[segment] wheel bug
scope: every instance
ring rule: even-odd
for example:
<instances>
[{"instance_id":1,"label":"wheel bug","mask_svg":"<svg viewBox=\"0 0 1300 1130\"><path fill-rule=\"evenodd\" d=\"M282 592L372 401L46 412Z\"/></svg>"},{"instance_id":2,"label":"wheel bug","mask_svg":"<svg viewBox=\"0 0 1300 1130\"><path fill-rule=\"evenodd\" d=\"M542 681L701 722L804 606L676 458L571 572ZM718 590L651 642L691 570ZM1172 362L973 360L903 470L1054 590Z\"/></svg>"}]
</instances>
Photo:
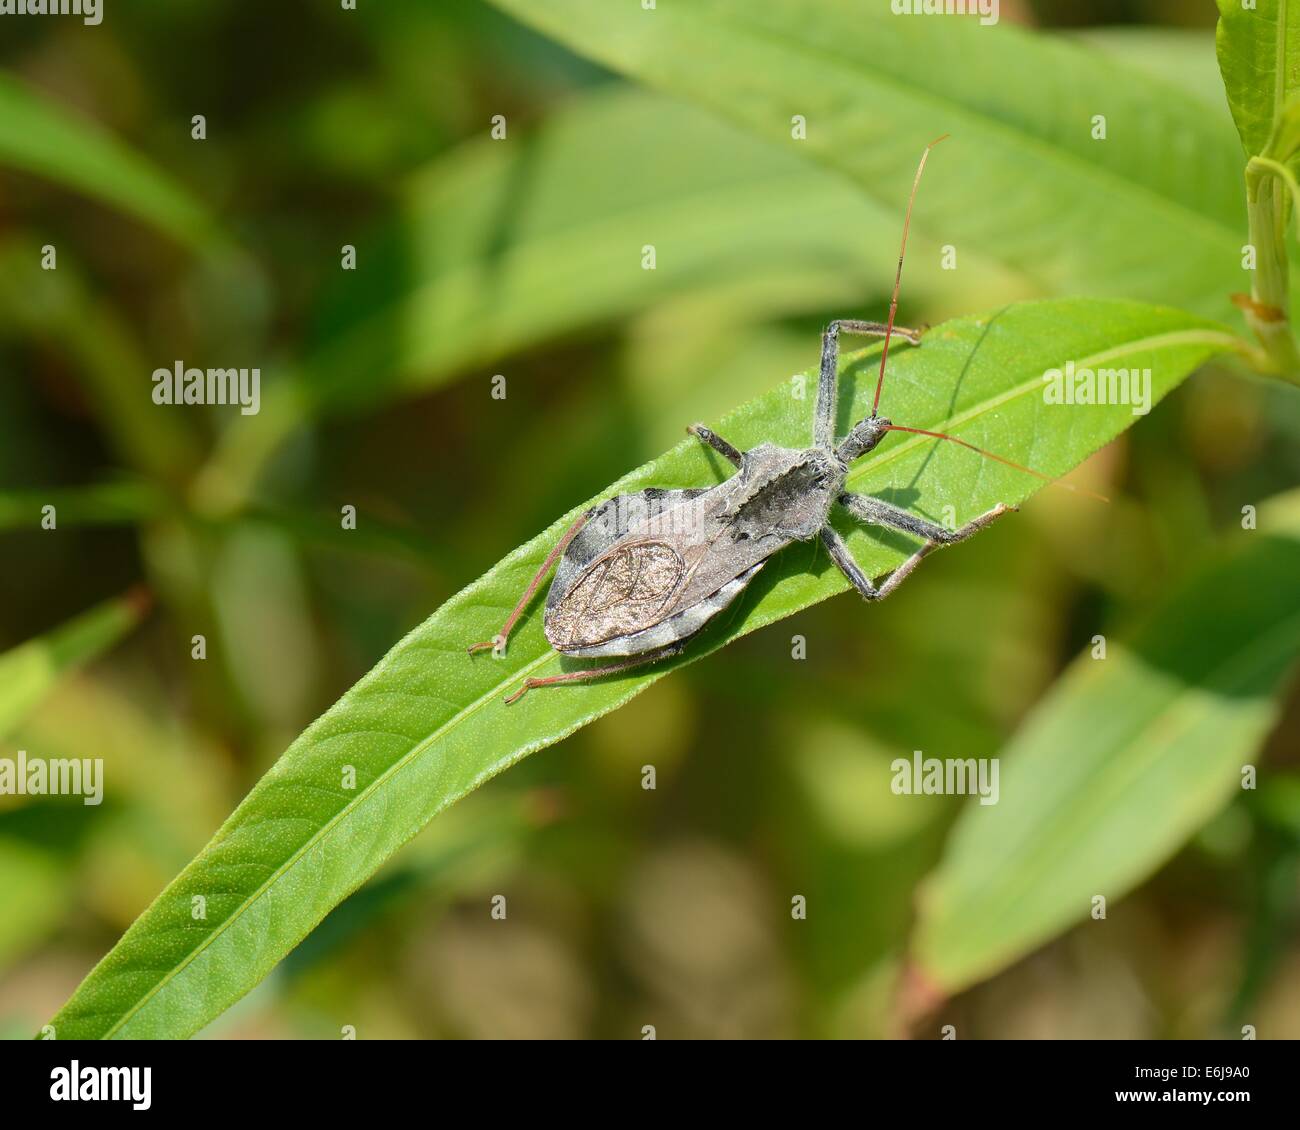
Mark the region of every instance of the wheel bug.
<instances>
[{"instance_id":1,"label":"wheel bug","mask_svg":"<svg viewBox=\"0 0 1300 1130\"><path fill-rule=\"evenodd\" d=\"M559 563L545 605L543 628L556 652L573 657L619 657L615 664L529 679L504 701L512 703L531 688L615 674L679 654L709 620L734 600L773 554L792 542L819 538L832 560L862 597L872 602L890 595L933 550L965 540L1015 508L1000 504L952 531L876 498L843 490L851 462L874 449L889 431L910 432L953 442L1050 482L1050 477L945 434L895 424L878 414L890 340L896 334L917 345L921 332L894 326L912 207L927 158L942 136L923 150L908 201L896 276L886 324L844 319L831 322L824 331L811 447L796 450L765 443L743 452L700 423L686 429L739 469L731 478L713 488L672 490L654 488L615 497L587 510L567 530L545 560L495 638L470 646L469 653L490 648L502 654L509 634L551 569ZM841 333L884 338L872 413L835 442L839 343ZM831 506L837 503L863 522L896 529L923 539L923 544L877 586L864 574L829 521Z\"/></svg>"}]
</instances>

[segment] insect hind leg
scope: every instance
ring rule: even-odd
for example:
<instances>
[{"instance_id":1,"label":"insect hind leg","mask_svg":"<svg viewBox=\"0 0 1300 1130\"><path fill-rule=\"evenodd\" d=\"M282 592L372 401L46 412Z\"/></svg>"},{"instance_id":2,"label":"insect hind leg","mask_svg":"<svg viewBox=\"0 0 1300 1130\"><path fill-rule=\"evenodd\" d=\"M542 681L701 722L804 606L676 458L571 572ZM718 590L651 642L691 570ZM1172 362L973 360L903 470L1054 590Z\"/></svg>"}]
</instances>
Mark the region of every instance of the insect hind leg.
<instances>
[{"instance_id":1,"label":"insect hind leg","mask_svg":"<svg viewBox=\"0 0 1300 1130\"><path fill-rule=\"evenodd\" d=\"M491 649L499 654L504 652L509 635L518 619L532 599L544 578L562 555L569 544L591 517L595 508L586 511L567 529L545 560L521 596L498 634L492 640L475 643L466 648L471 656L477 651Z\"/></svg>"},{"instance_id":2,"label":"insect hind leg","mask_svg":"<svg viewBox=\"0 0 1300 1130\"><path fill-rule=\"evenodd\" d=\"M506 704L512 704L532 688L570 682L583 681L623 672L627 670L663 660L679 654L685 649L687 641L683 639L658 650L605 666L566 672L552 676L526 678L518 690L504 699Z\"/></svg>"}]
</instances>

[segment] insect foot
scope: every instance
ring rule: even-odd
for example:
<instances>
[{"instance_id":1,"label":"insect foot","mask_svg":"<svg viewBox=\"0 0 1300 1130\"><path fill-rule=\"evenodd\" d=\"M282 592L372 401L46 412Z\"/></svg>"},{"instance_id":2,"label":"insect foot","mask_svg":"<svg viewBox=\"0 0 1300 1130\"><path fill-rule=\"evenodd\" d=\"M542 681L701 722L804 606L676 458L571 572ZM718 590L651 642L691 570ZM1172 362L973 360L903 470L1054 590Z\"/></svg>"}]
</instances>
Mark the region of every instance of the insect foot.
<instances>
[{"instance_id":1,"label":"insect foot","mask_svg":"<svg viewBox=\"0 0 1300 1130\"><path fill-rule=\"evenodd\" d=\"M536 679L529 677L524 680L519 689L504 699L506 705L512 704L522 697L530 688L536 685L541 685L546 681Z\"/></svg>"},{"instance_id":2,"label":"insect foot","mask_svg":"<svg viewBox=\"0 0 1300 1130\"><path fill-rule=\"evenodd\" d=\"M472 655L481 650L491 650L495 657L499 658L505 655L507 640L504 634L499 634L489 641L483 641L470 645L467 649L467 653Z\"/></svg>"},{"instance_id":3,"label":"insect foot","mask_svg":"<svg viewBox=\"0 0 1300 1130\"><path fill-rule=\"evenodd\" d=\"M942 538L933 539L936 545L941 546L949 545L964 541L989 525L1005 514L1019 511L1018 507L1002 503L998 503L991 509L968 522L955 530L950 531Z\"/></svg>"}]
</instances>

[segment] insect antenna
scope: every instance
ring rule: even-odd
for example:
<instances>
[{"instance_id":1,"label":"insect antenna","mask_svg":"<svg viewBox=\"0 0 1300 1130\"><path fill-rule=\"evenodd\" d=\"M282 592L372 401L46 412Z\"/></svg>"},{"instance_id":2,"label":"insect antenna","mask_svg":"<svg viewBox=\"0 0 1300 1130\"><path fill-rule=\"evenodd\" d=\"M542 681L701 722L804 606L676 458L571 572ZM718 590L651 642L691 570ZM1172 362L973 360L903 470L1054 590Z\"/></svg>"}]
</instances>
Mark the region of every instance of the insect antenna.
<instances>
[{"instance_id":1,"label":"insect antenna","mask_svg":"<svg viewBox=\"0 0 1300 1130\"><path fill-rule=\"evenodd\" d=\"M1096 492L1015 462L949 434L890 423L886 430L903 432L935 438L952 442L971 450L983 456L1040 479L1050 484L1060 486L1075 492L1084 494L1103 502L1110 502L1108 498Z\"/></svg>"},{"instance_id":2,"label":"insect antenna","mask_svg":"<svg viewBox=\"0 0 1300 1130\"><path fill-rule=\"evenodd\" d=\"M894 287L892 294L881 356L878 379L873 402L872 417L876 416L883 386L889 345L894 324L901 284L903 264L912 211L922 173L931 150L950 135L944 134L929 143L924 149L917 168L906 211Z\"/></svg>"}]
</instances>

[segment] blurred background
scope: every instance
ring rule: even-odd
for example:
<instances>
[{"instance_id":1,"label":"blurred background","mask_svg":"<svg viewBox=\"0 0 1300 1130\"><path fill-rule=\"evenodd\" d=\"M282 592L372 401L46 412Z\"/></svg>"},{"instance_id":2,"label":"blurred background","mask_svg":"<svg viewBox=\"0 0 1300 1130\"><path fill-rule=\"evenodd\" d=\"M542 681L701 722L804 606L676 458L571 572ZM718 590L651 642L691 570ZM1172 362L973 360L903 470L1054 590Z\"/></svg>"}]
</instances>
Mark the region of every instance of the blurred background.
<instances>
[{"instance_id":1,"label":"blurred background","mask_svg":"<svg viewBox=\"0 0 1300 1130\"><path fill-rule=\"evenodd\" d=\"M39 1028L301 730L439 604L571 506L678 440L685 422L712 418L815 363L819 328L830 316L882 316L900 216L883 215L845 183L597 68L478 2L375 4L362 21L323 3L146 5L109 0L104 26L14 18L0 27L0 67L78 118L96 121L171 176L222 228L160 201L158 225L52 179L0 167L0 650L13 648L143 584L153 607L110 605L53 689L1 718L4 755L103 756L110 783L99 809L65 798L0 797L0 1035L24 1038ZM1092 634L1128 624L1237 524L1240 497L1263 499L1300 482L1300 400L1292 390L1208 367L1093 462L1115 503L1101 508L1049 490L1014 521L917 574L903 598L867 610L840 597L659 682L629 705L521 764L436 820L205 1036L335 1038L344 1023L371 1037L637 1037L646 1022L667 1037L891 1036L909 1031L893 998L919 882L935 865L961 801L939 797L889 805L869 783L898 751L992 757ZM1080 926L948 1004L942 1020L978 1037L1205 1037L1249 1022L1300 1038L1300 803L1294 790L1241 794L1126 902L1127 914L1104 932ZM1212 5L1156 0L1004 3L1001 18L1082 35L1099 26L1132 48L1151 34L1177 38L1188 80L1215 85ZM243 421L227 409L154 410L141 393L149 372L174 363L262 366L262 413ZM900 321L933 322L1028 294L994 270L946 273L920 251L910 260ZM643 241L635 211L654 200L659 224L699 253L677 269L577 278L564 262ZM1300 699L1293 684L1262 761L1300 773ZM509 173L486 133L494 113L548 144ZM794 632L818 641L804 663L773 667ZM494 892L510 896L512 929L496 930L482 909ZM818 911L792 929L789 891L803 891ZM340 505L368 515L355 535L337 538ZM36 526L46 501L59 504L59 537ZM58 271L35 271L44 245L58 247ZM364 270L340 270L343 245L357 246ZM488 399L494 374L509 373L509 397ZM189 661L193 635L208 638L208 660ZM639 787L645 763L659 772L655 794ZM206 115L207 141L190 139L195 113ZM316 399L289 391L309 371ZM765 215L761 233L727 219ZM758 183L772 198L735 203ZM487 228L491 254L467 254Z\"/></svg>"}]
</instances>

